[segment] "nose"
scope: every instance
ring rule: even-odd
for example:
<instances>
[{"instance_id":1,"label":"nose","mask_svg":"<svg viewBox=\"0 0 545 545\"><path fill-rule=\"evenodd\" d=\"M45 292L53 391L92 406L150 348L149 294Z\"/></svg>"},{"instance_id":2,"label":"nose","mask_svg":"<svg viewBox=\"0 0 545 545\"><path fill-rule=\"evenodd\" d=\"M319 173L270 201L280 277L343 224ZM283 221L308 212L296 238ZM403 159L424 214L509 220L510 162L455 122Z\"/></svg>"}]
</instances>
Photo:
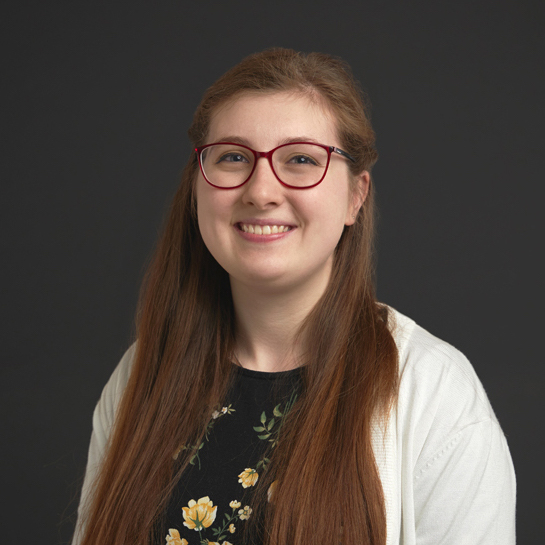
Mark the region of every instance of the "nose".
<instances>
[{"instance_id":1,"label":"nose","mask_svg":"<svg viewBox=\"0 0 545 545\"><path fill-rule=\"evenodd\" d=\"M279 205L282 201L284 192L283 187L276 177L269 162L266 157L258 157L255 169L250 179L242 186L244 190L242 198L244 203L253 205L259 209L265 209Z\"/></svg>"}]
</instances>

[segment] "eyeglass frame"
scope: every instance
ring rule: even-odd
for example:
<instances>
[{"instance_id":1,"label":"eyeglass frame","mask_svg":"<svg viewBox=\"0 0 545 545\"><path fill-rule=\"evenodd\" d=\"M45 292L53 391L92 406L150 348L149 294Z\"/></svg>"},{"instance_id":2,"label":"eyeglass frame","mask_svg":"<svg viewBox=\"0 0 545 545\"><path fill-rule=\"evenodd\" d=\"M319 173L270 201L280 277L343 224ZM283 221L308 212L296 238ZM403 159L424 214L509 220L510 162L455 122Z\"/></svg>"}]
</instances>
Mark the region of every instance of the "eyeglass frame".
<instances>
[{"instance_id":1,"label":"eyeglass frame","mask_svg":"<svg viewBox=\"0 0 545 545\"><path fill-rule=\"evenodd\" d=\"M243 144L231 142L217 142L196 147L195 151L197 155L200 170L206 182L210 185L216 188L226 190L239 188L248 182L252 176L256 168L258 159L263 157L267 158L272 171L276 178L282 185L291 189L298 189L302 190L312 188L320 184L326 176L331 158L331 154L335 153L355 163L357 161L351 155L339 148L316 143L317 142L297 141L282 144L266 152L257 151ZM282 181L276 172L272 160L272 154L280 148L295 144L299 144L314 145L322 148L328 152L328 159L322 176L318 182L308 186L296 186L290 185ZM240 184L235 186L225 187L216 185L210 182L205 174L201 159L202 153L205 149L220 144L233 145L247 149L254 155L254 164L250 173L246 179Z\"/></svg>"}]
</instances>

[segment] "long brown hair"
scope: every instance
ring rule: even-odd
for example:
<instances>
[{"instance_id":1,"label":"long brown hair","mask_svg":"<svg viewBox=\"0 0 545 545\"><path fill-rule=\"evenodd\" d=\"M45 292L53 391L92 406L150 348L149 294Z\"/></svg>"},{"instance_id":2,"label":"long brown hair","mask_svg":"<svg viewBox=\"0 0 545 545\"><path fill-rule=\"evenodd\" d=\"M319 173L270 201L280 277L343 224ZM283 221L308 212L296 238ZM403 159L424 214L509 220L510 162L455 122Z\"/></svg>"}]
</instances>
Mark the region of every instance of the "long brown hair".
<instances>
[{"instance_id":1,"label":"long brown hair","mask_svg":"<svg viewBox=\"0 0 545 545\"><path fill-rule=\"evenodd\" d=\"M374 286L373 251L374 229L374 190L372 186L353 226L346 227L336 248L332 274L327 289L301 327L299 334L307 346L302 374L302 392L287 421L258 494L260 532L266 544L341 543L382 545L386 543L386 515L382 488L372 448L372 427L376 422L384 421L396 397L398 377L397 350L388 326L384 308L377 304ZM227 393L235 340L234 313L228 275L211 256L201 238L196 219L194 187L198 168L194 153L185 168L162 235L142 288L138 321L138 341L132 371L117 414L108 449L87 507L82 545L149 544L163 542L164 536L155 534L170 494L187 465L191 451L183 451L176 462L172 456L181 444L197 444L213 410ZM294 91L323 99L335 117L341 146L357 160L351 167L353 175L371 170L377 158L375 140L361 92L347 65L337 58L318 53L304 54L285 49L272 49L248 57L209 87L196 111L188 135L195 146L205 144L212 114L222 105L242 92ZM266 503L266 485L276 479L273 501Z\"/></svg>"}]
</instances>

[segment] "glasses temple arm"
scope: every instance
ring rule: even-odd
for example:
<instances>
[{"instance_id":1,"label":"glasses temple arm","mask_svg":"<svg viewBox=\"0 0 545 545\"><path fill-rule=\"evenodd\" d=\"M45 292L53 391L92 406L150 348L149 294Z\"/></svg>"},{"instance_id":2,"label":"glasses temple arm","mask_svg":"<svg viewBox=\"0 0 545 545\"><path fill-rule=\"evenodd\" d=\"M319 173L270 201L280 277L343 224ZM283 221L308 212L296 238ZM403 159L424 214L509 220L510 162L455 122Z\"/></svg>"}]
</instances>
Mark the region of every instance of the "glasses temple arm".
<instances>
[{"instance_id":1,"label":"glasses temple arm","mask_svg":"<svg viewBox=\"0 0 545 545\"><path fill-rule=\"evenodd\" d=\"M352 162L355 163L356 161L353 157L346 152L336 147L332 146L330 148L331 152L334 152L346 158Z\"/></svg>"}]
</instances>

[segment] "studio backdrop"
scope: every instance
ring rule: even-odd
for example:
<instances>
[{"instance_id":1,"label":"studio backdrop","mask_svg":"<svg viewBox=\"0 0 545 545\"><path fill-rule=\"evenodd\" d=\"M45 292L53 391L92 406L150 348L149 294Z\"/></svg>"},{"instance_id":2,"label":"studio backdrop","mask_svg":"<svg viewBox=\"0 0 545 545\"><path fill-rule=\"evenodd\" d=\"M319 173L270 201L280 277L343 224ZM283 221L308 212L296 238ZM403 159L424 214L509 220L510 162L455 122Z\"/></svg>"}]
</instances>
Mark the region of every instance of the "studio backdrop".
<instances>
[{"instance_id":1,"label":"studio backdrop","mask_svg":"<svg viewBox=\"0 0 545 545\"><path fill-rule=\"evenodd\" d=\"M378 297L467 354L484 385L510 445L518 478L518 532L520 544L541 544L544 479L542 426L544 377L541 349L543 202L545 19L541 1L516 0L438 2L424 1L273 2L67 2L6 2L0 25L3 57L1 126L3 142L1 186L2 224L2 348L1 378L2 432L2 542L65 543L70 539L87 455L92 413L103 387L124 351L134 341L134 316L140 283L183 166L192 150L186 132L203 91L221 74L250 53L276 46L335 54L348 61L369 97L380 158L373 173L380 211L378 250Z\"/></svg>"}]
</instances>

